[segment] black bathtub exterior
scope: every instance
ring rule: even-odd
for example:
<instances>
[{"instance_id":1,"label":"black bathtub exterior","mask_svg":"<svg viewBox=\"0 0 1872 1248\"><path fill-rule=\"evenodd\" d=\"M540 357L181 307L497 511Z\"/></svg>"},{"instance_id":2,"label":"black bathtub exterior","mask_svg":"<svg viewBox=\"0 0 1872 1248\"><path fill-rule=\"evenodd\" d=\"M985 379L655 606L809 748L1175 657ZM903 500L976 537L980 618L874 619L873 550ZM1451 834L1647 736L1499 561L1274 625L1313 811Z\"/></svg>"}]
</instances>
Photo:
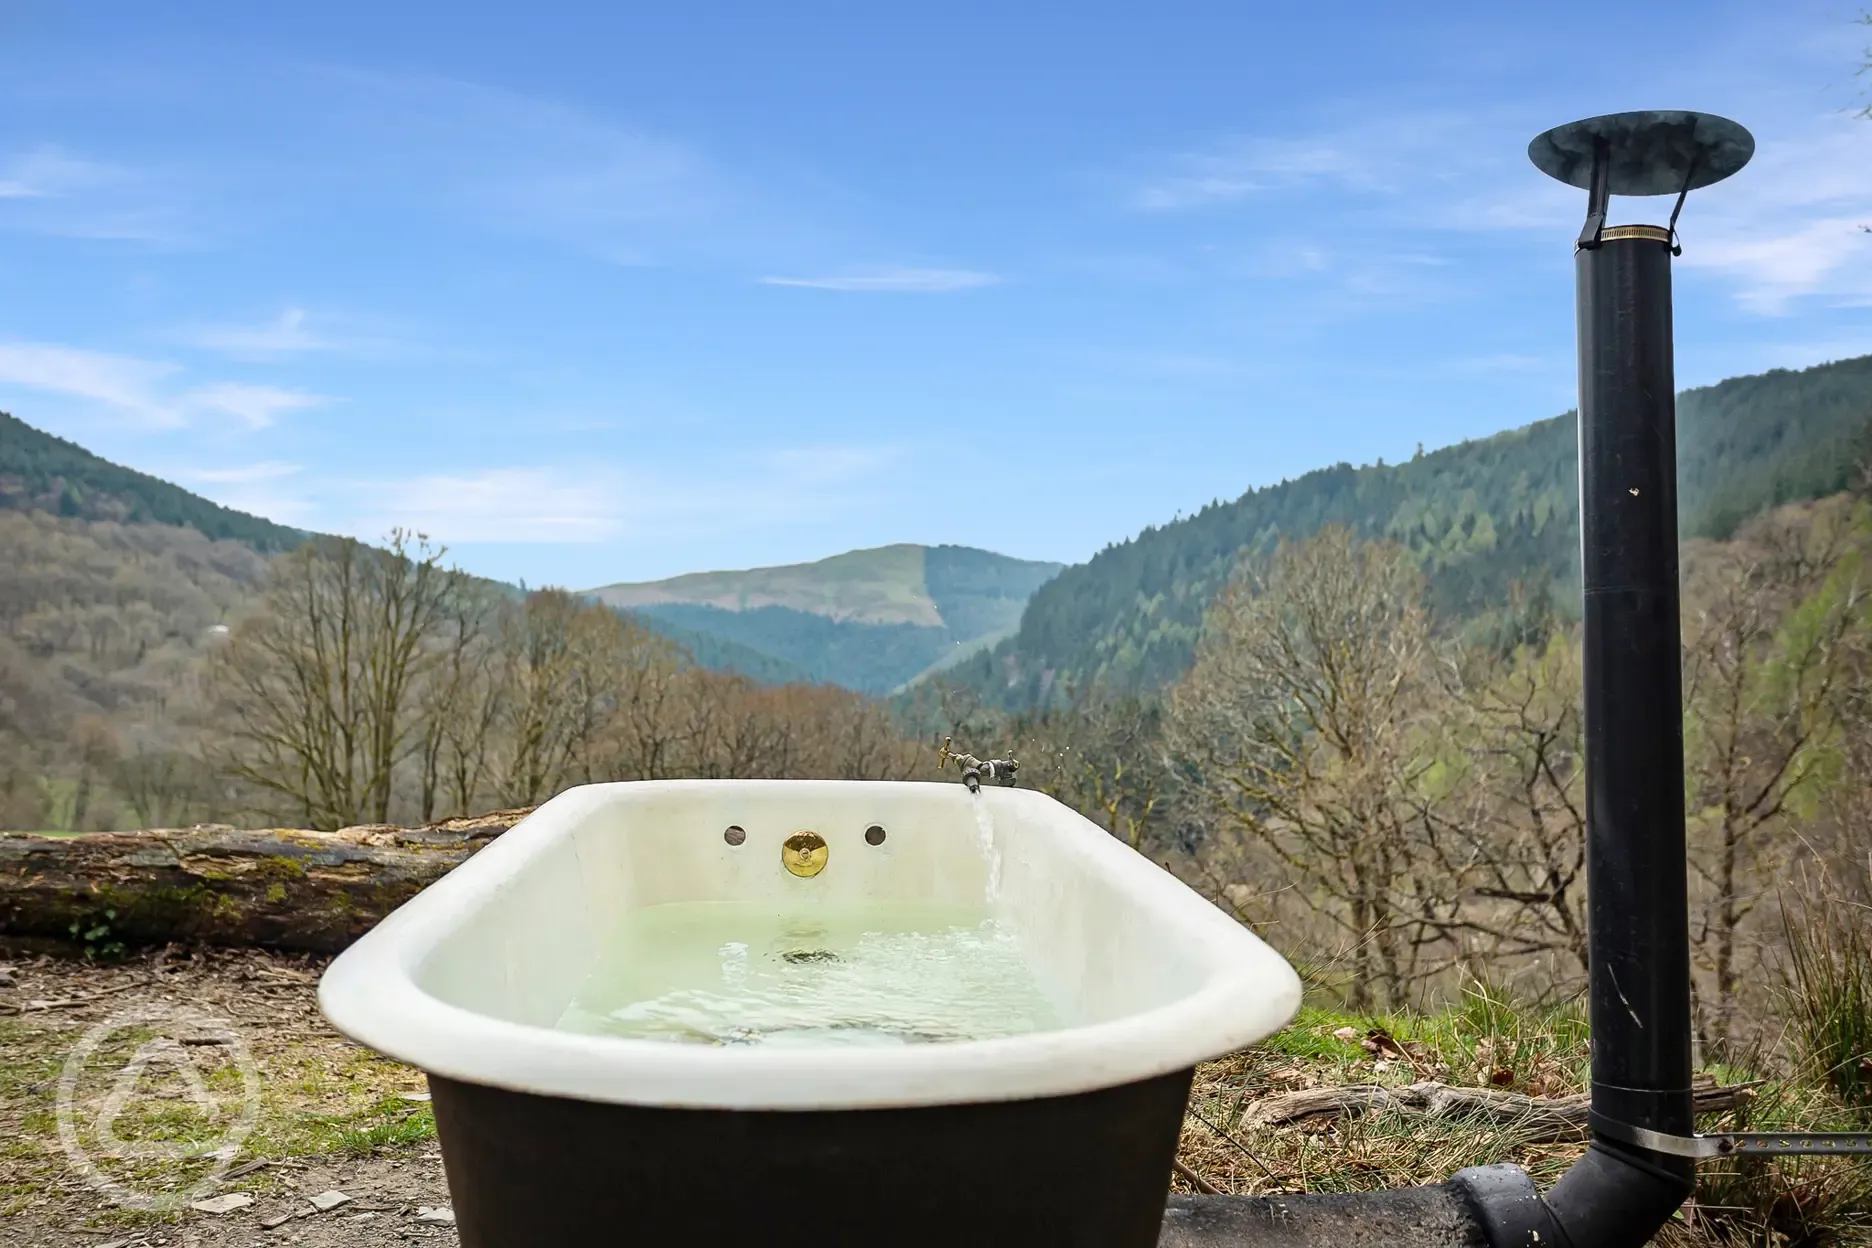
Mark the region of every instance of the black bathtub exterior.
<instances>
[{"instance_id":1,"label":"black bathtub exterior","mask_svg":"<svg viewBox=\"0 0 1872 1248\"><path fill-rule=\"evenodd\" d=\"M1193 1073L1189 1068L1139 1082L1071 1095L1011 1102L832 1111L671 1109L598 1103L501 1089L430 1075L429 1084L462 1248L714 1246L829 1248L1151 1248L1158 1243L1173 1162Z\"/></svg>"}]
</instances>

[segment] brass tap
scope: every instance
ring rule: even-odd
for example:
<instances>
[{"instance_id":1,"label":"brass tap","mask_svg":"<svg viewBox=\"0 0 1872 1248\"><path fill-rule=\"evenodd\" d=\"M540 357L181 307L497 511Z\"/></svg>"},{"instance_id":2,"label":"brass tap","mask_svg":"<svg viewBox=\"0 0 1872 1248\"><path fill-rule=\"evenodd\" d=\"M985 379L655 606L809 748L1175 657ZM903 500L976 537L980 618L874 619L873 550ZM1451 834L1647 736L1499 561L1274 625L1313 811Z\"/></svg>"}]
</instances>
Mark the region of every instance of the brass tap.
<instances>
[{"instance_id":1,"label":"brass tap","mask_svg":"<svg viewBox=\"0 0 1872 1248\"><path fill-rule=\"evenodd\" d=\"M973 793L978 793L982 779L987 778L1004 787L1014 787L1019 764L1013 758L981 760L966 752L954 749L951 737L945 736L939 752L939 770L949 763L954 762L966 787Z\"/></svg>"}]
</instances>

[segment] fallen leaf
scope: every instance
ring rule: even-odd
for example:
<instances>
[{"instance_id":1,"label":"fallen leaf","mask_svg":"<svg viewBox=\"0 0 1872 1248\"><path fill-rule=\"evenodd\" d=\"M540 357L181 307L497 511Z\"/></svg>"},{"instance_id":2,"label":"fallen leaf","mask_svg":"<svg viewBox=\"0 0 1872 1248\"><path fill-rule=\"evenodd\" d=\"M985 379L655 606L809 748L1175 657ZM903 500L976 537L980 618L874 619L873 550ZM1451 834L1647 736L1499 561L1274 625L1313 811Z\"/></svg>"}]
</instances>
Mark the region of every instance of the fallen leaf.
<instances>
[{"instance_id":1,"label":"fallen leaf","mask_svg":"<svg viewBox=\"0 0 1872 1248\"><path fill-rule=\"evenodd\" d=\"M1367 1032L1362 1043L1368 1052L1381 1053L1402 1060L1406 1058L1406 1054L1395 1039L1388 1031L1380 1027L1374 1027Z\"/></svg>"}]
</instances>

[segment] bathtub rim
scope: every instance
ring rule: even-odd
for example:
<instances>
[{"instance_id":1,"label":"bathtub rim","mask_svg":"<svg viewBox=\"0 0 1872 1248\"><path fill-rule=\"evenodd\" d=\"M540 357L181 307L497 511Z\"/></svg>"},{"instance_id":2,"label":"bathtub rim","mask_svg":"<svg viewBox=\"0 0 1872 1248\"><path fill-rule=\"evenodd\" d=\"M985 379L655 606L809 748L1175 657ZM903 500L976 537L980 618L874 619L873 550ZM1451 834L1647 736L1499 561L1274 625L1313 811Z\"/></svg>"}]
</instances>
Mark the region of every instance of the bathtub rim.
<instances>
[{"instance_id":1,"label":"bathtub rim","mask_svg":"<svg viewBox=\"0 0 1872 1248\"><path fill-rule=\"evenodd\" d=\"M448 1078L515 1091L604 1103L672 1108L810 1110L883 1108L1031 1099L1091 1091L1172 1073L1241 1048L1285 1026L1300 1005L1301 984L1292 967L1262 940L1169 874L1062 804L1028 789L1001 800L1049 802L1088 830L1083 853L1104 857L1132 898L1199 943L1205 980L1196 991L1156 1007L1108 1021L1010 1037L895 1048L785 1048L696 1046L576 1033L502 1019L444 1001L418 985L423 960L507 885L526 860L572 832L579 818L615 801L619 788L670 792L777 787L795 795L804 787L886 784L920 789L954 787L916 782L670 780L584 785L560 794L396 911L339 956L322 976L317 995L324 1015L341 1034L379 1053Z\"/></svg>"}]
</instances>

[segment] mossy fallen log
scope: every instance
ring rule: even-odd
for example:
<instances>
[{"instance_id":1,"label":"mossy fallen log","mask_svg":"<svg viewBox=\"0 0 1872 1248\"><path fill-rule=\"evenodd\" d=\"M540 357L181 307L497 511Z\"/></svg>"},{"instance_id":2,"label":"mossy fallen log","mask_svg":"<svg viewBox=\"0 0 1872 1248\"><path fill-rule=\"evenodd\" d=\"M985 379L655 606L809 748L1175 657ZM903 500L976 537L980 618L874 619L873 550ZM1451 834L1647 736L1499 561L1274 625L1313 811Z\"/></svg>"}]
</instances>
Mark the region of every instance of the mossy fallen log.
<instances>
[{"instance_id":1,"label":"mossy fallen log","mask_svg":"<svg viewBox=\"0 0 1872 1248\"><path fill-rule=\"evenodd\" d=\"M511 809L414 828L369 825L326 832L286 829L243 830L219 825L60 837L0 834L0 936L71 941L101 953L134 946L189 941L318 953L337 953L404 902L530 813Z\"/></svg>"}]
</instances>

